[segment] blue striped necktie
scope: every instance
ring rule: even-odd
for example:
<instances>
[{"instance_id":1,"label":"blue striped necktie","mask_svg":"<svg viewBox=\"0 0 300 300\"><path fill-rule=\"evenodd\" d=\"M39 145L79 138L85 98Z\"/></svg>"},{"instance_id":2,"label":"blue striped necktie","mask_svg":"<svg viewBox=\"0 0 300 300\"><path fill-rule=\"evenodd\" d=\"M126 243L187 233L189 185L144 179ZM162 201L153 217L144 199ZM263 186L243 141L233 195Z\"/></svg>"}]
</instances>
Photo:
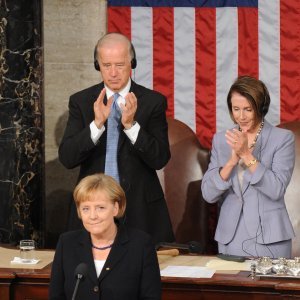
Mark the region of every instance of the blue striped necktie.
<instances>
[{"instance_id":1,"label":"blue striped necktie","mask_svg":"<svg viewBox=\"0 0 300 300\"><path fill-rule=\"evenodd\" d=\"M120 131L120 123L121 113L116 100L120 95L117 93L113 95L113 102L111 107L111 111L107 121L107 140L106 149L105 170L105 174L112 176L119 183L119 176L117 158L118 143Z\"/></svg>"}]
</instances>

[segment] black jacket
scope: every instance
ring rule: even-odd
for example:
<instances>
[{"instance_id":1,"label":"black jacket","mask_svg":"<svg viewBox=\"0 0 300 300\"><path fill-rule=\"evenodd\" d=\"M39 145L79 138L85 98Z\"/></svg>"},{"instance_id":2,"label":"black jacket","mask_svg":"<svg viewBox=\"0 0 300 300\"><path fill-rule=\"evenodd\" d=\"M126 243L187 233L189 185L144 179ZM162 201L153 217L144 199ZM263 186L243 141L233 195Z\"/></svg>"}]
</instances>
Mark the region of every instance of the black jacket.
<instances>
[{"instance_id":1,"label":"black jacket","mask_svg":"<svg viewBox=\"0 0 300 300\"><path fill-rule=\"evenodd\" d=\"M76 281L74 271L79 263L86 263L88 267L88 275L79 285L76 299L101 300L127 300L149 299L156 300L161 299L161 285L159 267L157 257L154 246L149 235L139 230L129 229L121 224L118 229L118 234L103 268L99 278L97 278L92 252L89 233L85 230L79 230L62 234L58 242L52 267L50 286L50 294L49 299L54 300L71 299L74 289Z\"/></svg>"},{"instance_id":2,"label":"black jacket","mask_svg":"<svg viewBox=\"0 0 300 300\"><path fill-rule=\"evenodd\" d=\"M165 97L159 93L132 82L130 91L137 96L137 110L135 119L141 126L137 139L133 146L126 134L121 130L118 148L118 163L120 179L120 183L126 194L127 204L125 220L126 224L147 232L153 237L155 242L168 241L173 241L174 237L165 199L156 171L164 167L170 158L170 153L168 137L168 128L166 120L166 114L167 102ZM107 131L103 133L96 146L91 139L89 125L94 119L93 105L105 84L101 83L72 95L69 102L69 117L64 136L59 148L59 158L63 165L68 168L80 167L79 180L88 175L104 172L105 162ZM71 217L69 229L78 229L80 224L75 207L72 201Z\"/></svg>"}]
</instances>

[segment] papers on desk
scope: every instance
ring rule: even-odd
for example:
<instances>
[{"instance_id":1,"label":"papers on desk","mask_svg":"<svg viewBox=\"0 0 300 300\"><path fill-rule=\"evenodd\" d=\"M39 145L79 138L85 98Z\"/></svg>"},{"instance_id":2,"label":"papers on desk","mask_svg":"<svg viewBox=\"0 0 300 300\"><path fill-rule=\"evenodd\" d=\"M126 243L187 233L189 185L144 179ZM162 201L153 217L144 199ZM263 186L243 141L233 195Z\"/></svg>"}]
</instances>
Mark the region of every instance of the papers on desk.
<instances>
[{"instance_id":1,"label":"papers on desk","mask_svg":"<svg viewBox=\"0 0 300 300\"><path fill-rule=\"evenodd\" d=\"M204 268L204 270L211 272L226 274L236 274L242 271L250 271L251 260L247 260L244 262L239 263L239 262L226 261L216 257L217 256L187 255L170 256L164 255L158 255L159 265L160 265L161 275L166 276L174 277L187 276L188 277L192 275L183 275L186 273L182 270L193 271L193 269L187 269L190 267L198 267L199 269ZM173 272L170 276L168 272L173 270L171 268L169 271L168 267L176 267L180 266L181 270L175 269L175 276ZM205 278L206 275L201 274L200 278ZM199 275L196 277L199 278Z\"/></svg>"},{"instance_id":2,"label":"papers on desk","mask_svg":"<svg viewBox=\"0 0 300 300\"><path fill-rule=\"evenodd\" d=\"M53 260L54 255L55 251L53 250L35 250L35 257L38 261L34 264L15 263L15 261L14 257L19 257L20 255L20 250L15 248L7 247L0 247L0 268L9 268L14 269L12 268L25 269L42 269L51 263Z\"/></svg>"},{"instance_id":3,"label":"papers on desk","mask_svg":"<svg viewBox=\"0 0 300 300\"><path fill-rule=\"evenodd\" d=\"M215 271L211 269L205 267L191 266L168 266L162 270L161 271L161 276L170 277L179 277L198 278L211 278L213 275Z\"/></svg>"},{"instance_id":4,"label":"papers on desk","mask_svg":"<svg viewBox=\"0 0 300 300\"><path fill-rule=\"evenodd\" d=\"M206 263L206 267L216 270L231 270L246 271L250 271L251 265L251 260L247 260L244 262L237 262L222 260L218 258L214 259L212 259Z\"/></svg>"},{"instance_id":5,"label":"papers on desk","mask_svg":"<svg viewBox=\"0 0 300 300\"><path fill-rule=\"evenodd\" d=\"M26 262L22 261L23 260L19 257L14 257L14 259L9 263L14 264L20 264L29 265L33 265L37 264L40 260L41 259L34 259L30 261Z\"/></svg>"}]
</instances>

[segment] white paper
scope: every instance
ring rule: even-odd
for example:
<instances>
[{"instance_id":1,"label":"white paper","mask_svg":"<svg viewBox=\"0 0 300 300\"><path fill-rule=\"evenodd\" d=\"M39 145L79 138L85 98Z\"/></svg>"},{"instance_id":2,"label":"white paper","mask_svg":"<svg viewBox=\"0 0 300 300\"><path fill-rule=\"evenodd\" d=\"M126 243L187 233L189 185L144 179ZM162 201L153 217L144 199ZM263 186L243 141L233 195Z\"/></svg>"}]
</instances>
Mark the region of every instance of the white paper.
<instances>
[{"instance_id":1,"label":"white paper","mask_svg":"<svg viewBox=\"0 0 300 300\"><path fill-rule=\"evenodd\" d=\"M199 278L211 278L215 272L216 271L205 267L191 266L168 266L160 272L161 276L172 277L180 277Z\"/></svg>"},{"instance_id":2,"label":"white paper","mask_svg":"<svg viewBox=\"0 0 300 300\"><path fill-rule=\"evenodd\" d=\"M29 262L23 262L20 257L14 257L14 259L9 263L14 264L19 264L32 265L36 264L41 260L37 259L34 259Z\"/></svg>"},{"instance_id":3,"label":"white paper","mask_svg":"<svg viewBox=\"0 0 300 300\"><path fill-rule=\"evenodd\" d=\"M238 262L222 260L217 258L215 259L213 259L207 262L206 267L214 269L220 271L231 271L235 270L240 271L250 271L251 267L251 260L247 260L243 262Z\"/></svg>"}]
</instances>

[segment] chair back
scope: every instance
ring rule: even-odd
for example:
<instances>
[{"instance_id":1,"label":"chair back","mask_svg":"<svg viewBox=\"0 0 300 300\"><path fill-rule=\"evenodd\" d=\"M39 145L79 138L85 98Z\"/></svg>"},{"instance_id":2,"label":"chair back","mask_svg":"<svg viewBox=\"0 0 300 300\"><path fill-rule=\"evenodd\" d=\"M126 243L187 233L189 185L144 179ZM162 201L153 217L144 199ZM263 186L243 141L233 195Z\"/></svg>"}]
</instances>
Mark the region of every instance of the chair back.
<instances>
[{"instance_id":1,"label":"chair back","mask_svg":"<svg viewBox=\"0 0 300 300\"><path fill-rule=\"evenodd\" d=\"M196 135L191 128L179 120L168 118L168 131L170 146L171 158L167 165L162 169L157 172L164 191L175 236L177 243L187 243L191 241L198 241L202 246L205 253L211 253L216 251L214 238L215 222L211 222L211 217L210 210L213 206L205 202L202 197L201 188L201 181L204 173L207 169L209 161L209 151L202 147Z\"/></svg>"},{"instance_id":2,"label":"chair back","mask_svg":"<svg viewBox=\"0 0 300 300\"><path fill-rule=\"evenodd\" d=\"M288 184L287 190L285 196L285 200L288 212L295 231L296 236L293 240L292 245L292 256L300 256L300 211L299 207L300 185L300 121L292 121L294 122L289 122L278 125L278 127L285 128L291 130L295 135L295 154L296 158L294 171L289 186Z\"/></svg>"}]
</instances>

